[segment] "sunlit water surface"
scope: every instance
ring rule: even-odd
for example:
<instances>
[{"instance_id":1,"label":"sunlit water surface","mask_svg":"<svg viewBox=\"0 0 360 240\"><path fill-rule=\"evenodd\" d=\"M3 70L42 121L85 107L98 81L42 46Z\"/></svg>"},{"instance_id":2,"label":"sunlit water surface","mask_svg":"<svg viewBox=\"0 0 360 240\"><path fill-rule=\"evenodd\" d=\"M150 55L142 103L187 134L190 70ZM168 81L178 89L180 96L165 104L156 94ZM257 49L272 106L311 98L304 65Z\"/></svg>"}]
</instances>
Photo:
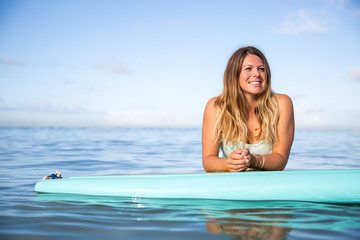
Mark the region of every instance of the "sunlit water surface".
<instances>
[{"instance_id":1,"label":"sunlit water surface","mask_svg":"<svg viewBox=\"0 0 360 240\"><path fill-rule=\"evenodd\" d=\"M87 175L203 172L201 161L201 129L27 129L15 129L1 128L0 133L0 239L360 239L360 205L338 205L302 202L253 202L206 200L178 200L102 197L95 197L58 194L36 194L33 189L35 183L45 176L59 170L64 177ZM360 169L360 131L298 130L296 134L287 170Z\"/></svg>"}]
</instances>

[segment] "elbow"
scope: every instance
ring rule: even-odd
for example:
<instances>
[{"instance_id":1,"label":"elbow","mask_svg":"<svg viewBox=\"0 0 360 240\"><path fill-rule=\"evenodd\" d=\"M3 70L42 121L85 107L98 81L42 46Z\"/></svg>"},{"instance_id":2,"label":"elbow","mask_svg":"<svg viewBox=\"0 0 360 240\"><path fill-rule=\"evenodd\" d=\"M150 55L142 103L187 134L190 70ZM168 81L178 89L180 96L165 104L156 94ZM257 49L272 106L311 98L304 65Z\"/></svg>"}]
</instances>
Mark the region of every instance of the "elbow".
<instances>
[{"instance_id":1,"label":"elbow","mask_svg":"<svg viewBox=\"0 0 360 240\"><path fill-rule=\"evenodd\" d=\"M216 156L210 155L211 156L206 156L202 158L202 164L203 168L207 173L218 172L222 172L224 171L220 165L219 161L216 161L219 159L214 159L214 157L218 158Z\"/></svg>"},{"instance_id":2,"label":"elbow","mask_svg":"<svg viewBox=\"0 0 360 240\"><path fill-rule=\"evenodd\" d=\"M264 171L281 171L285 170L285 166L283 167L284 166L281 166L272 168L267 168L261 169Z\"/></svg>"},{"instance_id":3,"label":"elbow","mask_svg":"<svg viewBox=\"0 0 360 240\"><path fill-rule=\"evenodd\" d=\"M269 171L281 171L285 170L285 167L287 166L277 166L271 169L264 169L266 172L266 170Z\"/></svg>"},{"instance_id":4,"label":"elbow","mask_svg":"<svg viewBox=\"0 0 360 240\"><path fill-rule=\"evenodd\" d=\"M274 166L270 169L267 170L277 171L281 171L285 170L286 166L288 162L288 156L284 156L284 155L278 153L277 156L278 157L274 159L275 161L271 164L269 164Z\"/></svg>"},{"instance_id":5,"label":"elbow","mask_svg":"<svg viewBox=\"0 0 360 240\"><path fill-rule=\"evenodd\" d=\"M283 171L286 167L288 161L288 157L283 157L282 161L281 162L278 167L278 171Z\"/></svg>"},{"instance_id":6,"label":"elbow","mask_svg":"<svg viewBox=\"0 0 360 240\"><path fill-rule=\"evenodd\" d=\"M205 159L203 159L202 164L203 168L206 173L208 173L212 172L209 167L210 166L207 166Z\"/></svg>"},{"instance_id":7,"label":"elbow","mask_svg":"<svg viewBox=\"0 0 360 240\"><path fill-rule=\"evenodd\" d=\"M281 171L285 170L286 164L285 166L281 166L277 169L275 170L277 171Z\"/></svg>"}]
</instances>

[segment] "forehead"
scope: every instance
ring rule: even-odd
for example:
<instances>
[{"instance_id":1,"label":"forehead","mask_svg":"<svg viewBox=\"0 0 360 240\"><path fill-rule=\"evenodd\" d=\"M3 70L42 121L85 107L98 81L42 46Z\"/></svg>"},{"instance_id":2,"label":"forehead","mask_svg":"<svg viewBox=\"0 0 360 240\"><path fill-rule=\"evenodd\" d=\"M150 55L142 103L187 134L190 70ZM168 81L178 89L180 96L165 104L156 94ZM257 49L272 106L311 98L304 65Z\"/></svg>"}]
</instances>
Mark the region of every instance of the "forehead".
<instances>
[{"instance_id":1,"label":"forehead","mask_svg":"<svg viewBox=\"0 0 360 240\"><path fill-rule=\"evenodd\" d=\"M264 65L263 64L263 60L262 62L261 58L256 55L250 54L248 54L244 59L243 63L244 67L245 65L258 66Z\"/></svg>"}]
</instances>

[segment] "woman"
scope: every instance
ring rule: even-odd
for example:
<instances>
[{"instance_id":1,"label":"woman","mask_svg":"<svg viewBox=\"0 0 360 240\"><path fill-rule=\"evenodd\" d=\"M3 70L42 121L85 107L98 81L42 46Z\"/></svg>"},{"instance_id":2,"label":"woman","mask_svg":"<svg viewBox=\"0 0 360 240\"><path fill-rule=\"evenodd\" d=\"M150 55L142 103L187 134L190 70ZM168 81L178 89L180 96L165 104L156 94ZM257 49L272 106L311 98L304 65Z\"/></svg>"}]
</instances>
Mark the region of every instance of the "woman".
<instances>
[{"instance_id":1,"label":"woman","mask_svg":"<svg viewBox=\"0 0 360 240\"><path fill-rule=\"evenodd\" d=\"M220 96L210 99L207 104L204 113L202 135L202 151L203 166L206 172L236 172L250 170L283 170L287 163L294 135L294 118L292 101L288 96L274 93L271 88L271 75L268 63L262 52L253 47L245 47L237 50L230 58L227 64L224 75L224 89ZM221 148L221 156L218 155Z\"/></svg>"}]
</instances>

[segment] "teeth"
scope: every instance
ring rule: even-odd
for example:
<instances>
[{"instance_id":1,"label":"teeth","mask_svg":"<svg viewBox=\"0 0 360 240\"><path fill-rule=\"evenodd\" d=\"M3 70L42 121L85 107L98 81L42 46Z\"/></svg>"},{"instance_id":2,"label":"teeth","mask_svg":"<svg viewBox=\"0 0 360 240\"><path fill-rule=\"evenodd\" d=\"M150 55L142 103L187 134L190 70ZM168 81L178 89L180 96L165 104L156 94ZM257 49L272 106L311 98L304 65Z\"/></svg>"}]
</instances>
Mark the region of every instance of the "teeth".
<instances>
[{"instance_id":1,"label":"teeth","mask_svg":"<svg viewBox=\"0 0 360 240\"><path fill-rule=\"evenodd\" d=\"M255 84L260 84L262 82L250 82L250 84L252 84L257 85Z\"/></svg>"}]
</instances>

